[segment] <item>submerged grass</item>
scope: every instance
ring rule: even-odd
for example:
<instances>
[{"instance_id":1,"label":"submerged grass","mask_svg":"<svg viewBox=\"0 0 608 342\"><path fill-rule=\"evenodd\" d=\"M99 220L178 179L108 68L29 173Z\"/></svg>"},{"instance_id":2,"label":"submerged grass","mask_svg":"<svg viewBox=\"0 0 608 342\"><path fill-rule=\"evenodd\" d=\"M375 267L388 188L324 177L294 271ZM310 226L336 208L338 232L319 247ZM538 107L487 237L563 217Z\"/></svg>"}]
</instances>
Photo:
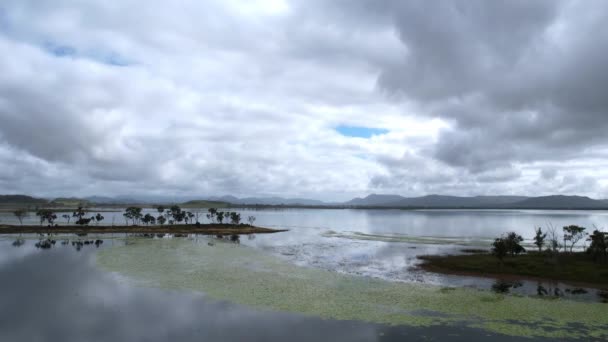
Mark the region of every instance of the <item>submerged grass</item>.
<instances>
[{"instance_id":1,"label":"submerged grass","mask_svg":"<svg viewBox=\"0 0 608 342\"><path fill-rule=\"evenodd\" d=\"M350 276L322 270L299 267L249 247L230 244L218 243L213 247L179 239L163 240L136 239L132 245L111 248L98 252L97 262L103 269L127 275L141 285L172 289L201 291L214 298L265 309L295 312L327 318L416 326L431 326L443 324L462 324L516 336L540 336L558 338L570 337L575 338L608 337L608 308L605 304L572 302L563 300L545 301L539 299L497 295L490 292L462 288L450 290L439 287L391 282L370 278ZM572 329L573 323L578 329Z\"/></svg>"}]
</instances>

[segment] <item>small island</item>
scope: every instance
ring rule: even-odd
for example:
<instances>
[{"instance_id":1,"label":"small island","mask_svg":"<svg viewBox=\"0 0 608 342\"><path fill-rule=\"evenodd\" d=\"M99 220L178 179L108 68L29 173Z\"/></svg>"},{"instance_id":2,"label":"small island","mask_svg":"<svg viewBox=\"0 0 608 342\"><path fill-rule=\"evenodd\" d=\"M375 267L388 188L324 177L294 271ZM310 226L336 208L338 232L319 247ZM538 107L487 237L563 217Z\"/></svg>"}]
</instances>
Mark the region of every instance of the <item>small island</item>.
<instances>
[{"instance_id":1,"label":"small island","mask_svg":"<svg viewBox=\"0 0 608 342\"><path fill-rule=\"evenodd\" d=\"M586 287L602 289L608 288L608 233L596 230L589 234L585 233L586 228L574 225L563 227L563 235L559 237L555 229L550 229L547 233L543 233L541 228L537 228L534 238L535 251L528 251L520 244L525 239L513 232L508 233L496 239L489 250L475 249L471 250L467 249L461 250L463 254L451 255L427 255L417 257L423 261L418 268L431 272L459 275L511 279L517 278L544 281L558 281ZM579 241L589 242L586 246L576 251L575 247Z\"/></svg>"},{"instance_id":2,"label":"small island","mask_svg":"<svg viewBox=\"0 0 608 342\"><path fill-rule=\"evenodd\" d=\"M177 204L167 208L160 206L153 209L158 215L154 215L150 212L144 214L143 208L133 206L126 208L123 214L124 224L101 225L105 218L99 211L96 215L89 216L90 212L81 205L70 214L63 214L59 217L53 209L36 209L35 214L39 219L40 225L23 225L23 219L30 214L26 209L18 209L13 212L21 225L0 225L0 234L77 234L81 235L92 234L118 233L137 234L171 234L175 236L190 234L224 236L231 236L274 233L288 231L283 229L273 229L254 226L255 216L247 217L247 223L241 222L241 214L237 212L222 211L215 208L209 208L204 216L198 211L190 211L182 210ZM199 218L206 217L210 223L201 223ZM59 222L60 217L65 221Z\"/></svg>"}]
</instances>

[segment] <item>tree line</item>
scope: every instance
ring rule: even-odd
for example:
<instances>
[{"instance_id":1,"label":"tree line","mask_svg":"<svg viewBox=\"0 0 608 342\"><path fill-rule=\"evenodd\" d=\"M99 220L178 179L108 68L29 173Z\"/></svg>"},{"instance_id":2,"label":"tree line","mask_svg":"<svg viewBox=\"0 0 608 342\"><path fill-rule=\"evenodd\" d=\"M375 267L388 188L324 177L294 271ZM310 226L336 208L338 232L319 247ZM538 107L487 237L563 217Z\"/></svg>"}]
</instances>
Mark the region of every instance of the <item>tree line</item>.
<instances>
[{"instance_id":1,"label":"tree line","mask_svg":"<svg viewBox=\"0 0 608 342\"><path fill-rule=\"evenodd\" d=\"M123 214L126 223L131 222L134 226L142 223L146 225L152 225L156 224L163 225L167 223L171 225L183 223L186 224L200 224L201 213L198 211L193 212L184 210L177 205L166 208L163 206L157 206L156 209L158 214L156 217L149 213L143 214L143 208L139 207L128 207ZM215 208L208 208L206 216L211 223L217 223L221 224L228 223L235 225L241 224L241 214L237 212L221 211ZM246 219L251 226L254 223L256 218L254 216L250 216Z\"/></svg>"},{"instance_id":2,"label":"tree line","mask_svg":"<svg viewBox=\"0 0 608 342\"><path fill-rule=\"evenodd\" d=\"M545 253L556 258L561 253L573 253L575 245L587 237L585 241L590 242L590 246L585 248L585 253L592 258L594 262L603 263L608 263L608 232L604 232L596 229L590 234L586 233L586 228L575 225L569 225L562 228L563 233L561 237L552 226L544 233L541 227L535 228L534 244L537 248L539 253ZM509 256L513 257L522 253L526 253L526 249L521 244L524 240L522 236L513 232L509 232L494 240L492 244L492 252L502 263L505 257Z\"/></svg>"},{"instance_id":3,"label":"tree line","mask_svg":"<svg viewBox=\"0 0 608 342\"><path fill-rule=\"evenodd\" d=\"M96 222L98 224L106 218L99 213L90 217L84 217L87 215L87 211L83 207L79 207L71 214L62 214L61 217L69 224L71 219L75 218L74 224L83 225L87 225L92 222ZM56 220L58 219L58 215L54 211L50 209L38 209L34 214L39 218L39 222L42 226L46 221L50 226L57 225ZM21 225L23 225L23 219L28 218L28 211L24 209L16 209L13 213L16 218L17 218Z\"/></svg>"},{"instance_id":4,"label":"tree line","mask_svg":"<svg viewBox=\"0 0 608 342\"><path fill-rule=\"evenodd\" d=\"M126 208L123 215L126 225L137 225L141 224L150 225L179 224L183 222L185 224L195 224L200 225L201 212L197 211L193 212L184 210L177 205L174 205L167 208L164 206L156 206L157 215L153 215L149 213L143 213L143 208L133 206ZM241 214L237 212L225 211L218 210L217 208L208 208L206 217L211 223L240 225L242 220ZM92 223L98 224L106 218L99 213L93 216L87 217L87 209L80 205L72 214L66 214L60 215L68 225L73 218L75 224L82 225L88 225ZM35 214L39 219L40 226L47 222L49 226L57 225L58 216L52 209L38 209ZM28 217L28 211L24 209L19 209L12 212L22 226L24 219ZM247 221L249 225L253 225L256 219L255 216L248 216Z\"/></svg>"}]
</instances>

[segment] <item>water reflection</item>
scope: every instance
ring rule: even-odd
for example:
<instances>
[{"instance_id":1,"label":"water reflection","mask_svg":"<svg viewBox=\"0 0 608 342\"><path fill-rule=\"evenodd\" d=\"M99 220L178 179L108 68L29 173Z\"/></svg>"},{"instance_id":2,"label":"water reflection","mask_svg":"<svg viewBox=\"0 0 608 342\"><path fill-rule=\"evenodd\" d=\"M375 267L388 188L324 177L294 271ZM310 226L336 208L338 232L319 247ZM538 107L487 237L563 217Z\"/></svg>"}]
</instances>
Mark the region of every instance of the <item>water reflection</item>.
<instances>
[{"instance_id":1,"label":"water reflection","mask_svg":"<svg viewBox=\"0 0 608 342\"><path fill-rule=\"evenodd\" d=\"M608 290L606 290L598 292L598 296L600 297L600 301L603 303L608 303Z\"/></svg>"},{"instance_id":2,"label":"water reflection","mask_svg":"<svg viewBox=\"0 0 608 342\"><path fill-rule=\"evenodd\" d=\"M492 285L492 290L497 293L508 293L512 291L510 290L516 289L522 286L522 282L518 281L507 281L499 279Z\"/></svg>"},{"instance_id":3,"label":"water reflection","mask_svg":"<svg viewBox=\"0 0 608 342\"><path fill-rule=\"evenodd\" d=\"M53 248L45 251L37 250L30 245L29 253L22 258L0 265L0 291L6 295L0 296L0 341L151 341L331 341L379 341L426 340L431 339L453 341L485 340L490 338L500 341L512 341L512 337L489 334L480 330L457 327L436 327L432 329L382 326L357 322L324 320L295 314L262 311L207 299L202 295L132 287L116 276L98 271L94 266L94 249L83 249L83 253L76 253L70 248ZM9 244L0 243L2 250ZM1 260L6 254L0 254Z\"/></svg>"},{"instance_id":4,"label":"water reflection","mask_svg":"<svg viewBox=\"0 0 608 342\"><path fill-rule=\"evenodd\" d=\"M241 210L243 218L252 214L257 217L256 224L268 227L292 229L285 233L244 237L221 237L263 250L300 266L319 268L342 273L379 278L391 281L415 282L443 286L473 287L491 291L495 285L495 279L435 274L420 270L418 256L428 254L449 254L460 253L463 248L488 248L492 238L506 231L514 231L530 239L534 232L533 227L544 226L550 223L557 227L574 223L589 227L593 226L608 227L608 211L556 211L534 210L344 210L322 209L283 209L279 210ZM547 296L559 296L576 300L598 301L598 291L586 289L590 293L566 292L571 286L548 282L541 285L548 290ZM536 282L523 280L521 286L508 288L508 293L535 296L539 293ZM122 222L122 211L104 213L107 222ZM0 213L0 220L6 223L15 220L10 213ZM78 251L88 246L84 243L73 246ZM150 238L165 238L154 234L141 235ZM84 241L92 239L80 235ZM423 237L424 242L416 241ZM390 241L382 241L388 237Z\"/></svg>"},{"instance_id":5,"label":"water reflection","mask_svg":"<svg viewBox=\"0 0 608 342\"><path fill-rule=\"evenodd\" d=\"M545 282L536 282L535 294L539 297L556 298L564 298L574 300L593 301L608 302L608 293L602 290L590 289L570 286L556 282L555 283ZM520 294L533 295L532 286L531 287L532 281L507 280L497 279L491 286L492 291L503 294Z\"/></svg>"}]
</instances>

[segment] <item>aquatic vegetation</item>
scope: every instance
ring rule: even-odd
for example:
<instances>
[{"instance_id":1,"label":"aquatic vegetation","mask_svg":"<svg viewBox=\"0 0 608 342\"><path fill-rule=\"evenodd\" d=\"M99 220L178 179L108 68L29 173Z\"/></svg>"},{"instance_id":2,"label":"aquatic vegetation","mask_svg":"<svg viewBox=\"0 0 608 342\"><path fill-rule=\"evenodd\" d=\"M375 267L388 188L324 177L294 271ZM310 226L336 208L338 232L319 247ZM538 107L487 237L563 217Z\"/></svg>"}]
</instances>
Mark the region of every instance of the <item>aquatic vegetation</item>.
<instances>
[{"instance_id":1,"label":"aquatic vegetation","mask_svg":"<svg viewBox=\"0 0 608 342\"><path fill-rule=\"evenodd\" d=\"M137 239L134 244L106 249L98 253L97 262L105 270L127 275L139 285L173 289L201 291L214 298L263 309L294 312L342 320L358 320L395 325L430 326L445 324L463 324L509 335L586 338L608 337L608 307L600 303L584 303L562 300L548 301L536 298L507 296L490 292L464 288L447 289L433 286L392 282L369 278L352 276L316 269L299 267L250 247L219 241L212 247L184 239Z\"/></svg>"}]
</instances>

